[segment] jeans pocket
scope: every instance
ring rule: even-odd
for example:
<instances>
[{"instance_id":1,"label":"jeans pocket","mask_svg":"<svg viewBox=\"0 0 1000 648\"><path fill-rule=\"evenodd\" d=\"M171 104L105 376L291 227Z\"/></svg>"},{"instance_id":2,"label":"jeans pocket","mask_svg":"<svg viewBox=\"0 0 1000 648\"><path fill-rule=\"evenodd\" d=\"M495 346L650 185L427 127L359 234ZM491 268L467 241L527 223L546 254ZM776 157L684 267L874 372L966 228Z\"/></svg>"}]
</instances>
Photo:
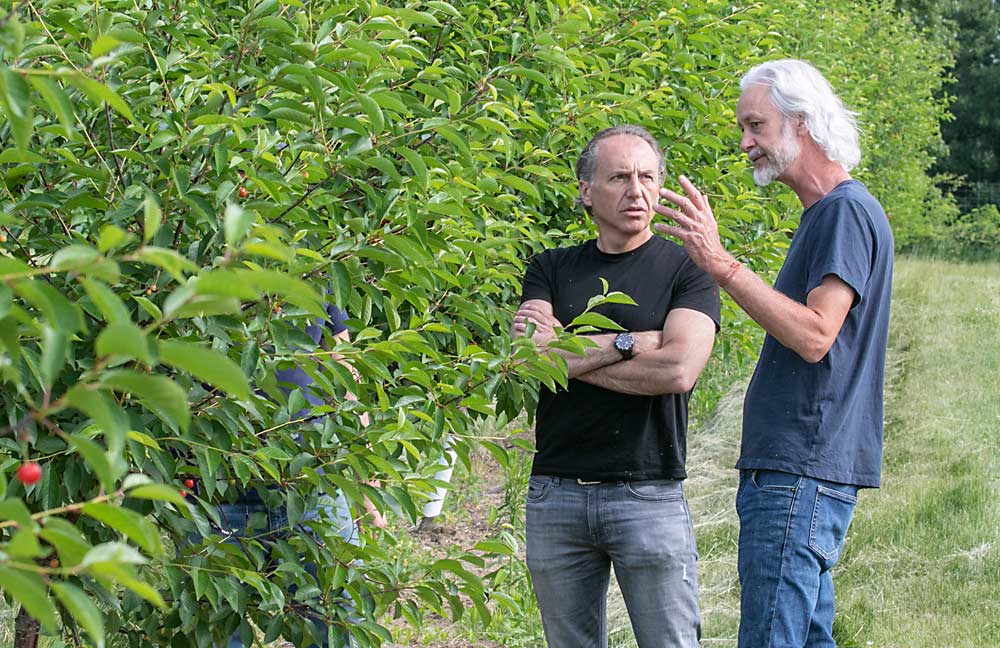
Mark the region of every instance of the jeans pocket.
<instances>
[{"instance_id":1,"label":"jeans pocket","mask_svg":"<svg viewBox=\"0 0 1000 648\"><path fill-rule=\"evenodd\" d=\"M857 496L831 488L818 485L809 536L809 548L820 557L829 562L827 569L837 560L847 534L857 500Z\"/></svg>"},{"instance_id":2,"label":"jeans pocket","mask_svg":"<svg viewBox=\"0 0 1000 648\"><path fill-rule=\"evenodd\" d=\"M801 481L801 476L785 472L770 470L753 470L751 474L750 478L756 488L761 490L793 494Z\"/></svg>"},{"instance_id":3,"label":"jeans pocket","mask_svg":"<svg viewBox=\"0 0 1000 648\"><path fill-rule=\"evenodd\" d=\"M530 476L528 484L527 503L539 503L545 500L551 490L553 483L553 478L546 476Z\"/></svg>"},{"instance_id":4,"label":"jeans pocket","mask_svg":"<svg viewBox=\"0 0 1000 648\"><path fill-rule=\"evenodd\" d=\"M680 481L676 480L645 480L641 481L627 482L625 486L627 495L632 498L644 501L660 501L683 500L683 489Z\"/></svg>"}]
</instances>

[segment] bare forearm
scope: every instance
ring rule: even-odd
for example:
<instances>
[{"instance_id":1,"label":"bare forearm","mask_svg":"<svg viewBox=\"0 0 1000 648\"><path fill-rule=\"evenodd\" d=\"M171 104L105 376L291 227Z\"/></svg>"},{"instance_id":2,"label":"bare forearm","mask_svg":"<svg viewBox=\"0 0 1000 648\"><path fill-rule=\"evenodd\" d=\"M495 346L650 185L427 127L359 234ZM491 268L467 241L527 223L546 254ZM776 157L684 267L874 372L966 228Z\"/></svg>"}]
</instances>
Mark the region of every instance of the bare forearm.
<instances>
[{"instance_id":1,"label":"bare forearm","mask_svg":"<svg viewBox=\"0 0 1000 648\"><path fill-rule=\"evenodd\" d=\"M769 286L753 272L741 268L729 281L725 289L741 308L768 333L784 346L795 352L807 362L817 362L824 357L842 322L831 323L824 321L820 313L806 305L795 301Z\"/></svg>"},{"instance_id":2,"label":"bare forearm","mask_svg":"<svg viewBox=\"0 0 1000 648\"><path fill-rule=\"evenodd\" d=\"M575 377L580 381L620 393L644 396L658 395L670 393L684 393L689 391L693 382L689 384L682 366L678 363L655 360L643 360L642 355L627 361L621 362L596 369Z\"/></svg>"},{"instance_id":3,"label":"bare forearm","mask_svg":"<svg viewBox=\"0 0 1000 648\"><path fill-rule=\"evenodd\" d=\"M623 356L613 348L614 334L600 334L591 336L586 336L589 341L594 342L596 346L588 346L582 356L576 353L561 349L548 347L547 351L561 356L567 363L569 378L575 378L580 375L621 361Z\"/></svg>"},{"instance_id":4,"label":"bare forearm","mask_svg":"<svg viewBox=\"0 0 1000 648\"><path fill-rule=\"evenodd\" d=\"M629 360L595 370L579 377L581 381L617 392L635 395L656 395L690 392L707 361L714 343L716 324L707 314L680 307L668 315L657 345L647 352L641 353Z\"/></svg>"}]
</instances>

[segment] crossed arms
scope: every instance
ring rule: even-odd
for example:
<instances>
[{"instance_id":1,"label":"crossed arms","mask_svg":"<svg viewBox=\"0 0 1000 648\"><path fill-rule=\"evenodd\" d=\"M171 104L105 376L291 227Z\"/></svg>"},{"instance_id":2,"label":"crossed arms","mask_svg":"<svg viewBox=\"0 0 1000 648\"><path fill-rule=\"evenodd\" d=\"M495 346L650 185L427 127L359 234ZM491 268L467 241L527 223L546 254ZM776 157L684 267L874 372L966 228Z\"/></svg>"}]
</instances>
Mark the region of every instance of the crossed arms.
<instances>
[{"instance_id":1,"label":"crossed arms","mask_svg":"<svg viewBox=\"0 0 1000 648\"><path fill-rule=\"evenodd\" d=\"M715 335L715 324L709 316L701 312L685 308L677 308L668 313L662 330L632 332L634 339L633 357L626 361L613 346L614 332L586 336L598 346L587 348L584 356L558 349L549 349L567 361L569 377L616 392L634 395L656 395L672 393L686 393L692 389L711 352ZM535 328L532 338L539 347L546 348L555 335L554 328L563 326L554 315L551 302L539 299L531 299L522 303L515 316L511 331L512 339L526 335L528 324L534 324Z\"/></svg>"}]
</instances>

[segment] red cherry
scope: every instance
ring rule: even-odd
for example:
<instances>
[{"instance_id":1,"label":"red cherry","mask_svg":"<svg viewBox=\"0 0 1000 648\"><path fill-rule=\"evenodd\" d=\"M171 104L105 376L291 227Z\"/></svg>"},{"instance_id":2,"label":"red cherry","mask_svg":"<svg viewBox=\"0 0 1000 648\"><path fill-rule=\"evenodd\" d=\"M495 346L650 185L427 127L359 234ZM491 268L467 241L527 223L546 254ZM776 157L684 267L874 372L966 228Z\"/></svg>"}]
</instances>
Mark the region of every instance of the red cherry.
<instances>
[{"instance_id":1,"label":"red cherry","mask_svg":"<svg viewBox=\"0 0 1000 648\"><path fill-rule=\"evenodd\" d=\"M241 198L245 198L248 194L247 189L244 187L240 187L238 193L239 197Z\"/></svg>"},{"instance_id":2,"label":"red cherry","mask_svg":"<svg viewBox=\"0 0 1000 648\"><path fill-rule=\"evenodd\" d=\"M42 473L42 468L38 463L30 461L22 464L21 465L16 472L17 479L24 485L32 485L36 483L41 479Z\"/></svg>"},{"instance_id":3,"label":"red cherry","mask_svg":"<svg viewBox=\"0 0 1000 648\"><path fill-rule=\"evenodd\" d=\"M180 494L182 498L186 498L188 494L189 493L185 490L180 490Z\"/></svg>"},{"instance_id":4,"label":"red cherry","mask_svg":"<svg viewBox=\"0 0 1000 648\"><path fill-rule=\"evenodd\" d=\"M184 485L189 489L193 489L195 485L195 483L193 479L188 478L184 481Z\"/></svg>"}]
</instances>

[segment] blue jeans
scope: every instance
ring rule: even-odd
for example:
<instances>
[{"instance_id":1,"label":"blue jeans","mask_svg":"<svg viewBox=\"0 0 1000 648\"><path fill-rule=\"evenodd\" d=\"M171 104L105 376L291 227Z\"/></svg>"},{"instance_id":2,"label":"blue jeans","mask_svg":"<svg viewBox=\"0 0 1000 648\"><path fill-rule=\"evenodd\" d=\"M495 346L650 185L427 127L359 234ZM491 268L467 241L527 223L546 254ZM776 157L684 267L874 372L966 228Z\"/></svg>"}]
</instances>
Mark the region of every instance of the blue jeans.
<instances>
[{"instance_id":1,"label":"blue jeans","mask_svg":"<svg viewBox=\"0 0 1000 648\"><path fill-rule=\"evenodd\" d=\"M831 648L836 646L832 633L834 613L834 588L830 570L838 560L857 500L857 487L781 472L766 470L742 470L736 503L740 522L738 568L741 586L741 615L738 644L740 648Z\"/></svg>"},{"instance_id":2,"label":"blue jeans","mask_svg":"<svg viewBox=\"0 0 1000 648\"><path fill-rule=\"evenodd\" d=\"M291 534L286 509L283 505L272 509L260 501L225 503L219 505L221 528L215 530L224 538L224 542L238 545L241 538L252 537L259 540L286 538ZM317 519L321 516L326 519L345 541L358 545L357 531L347 502L341 493L337 498L321 497L319 506L305 513L300 524L308 532L308 521ZM314 623L322 640L321 646L327 648L327 626L321 619L313 619ZM238 629L230 638L227 648L244 648ZM317 577L317 565L307 562L304 567L313 577ZM350 636L344 636L342 646L352 646Z\"/></svg>"},{"instance_id":3,"label":"blue jeans","mask_svg":"<svg viewBox=\"0 0 1000 648\"><path fill-rule=\"evenodd\" d=\"M681 480L659 480L581 484L575 480L557 477L531 476L527 501L526 554L549 648L607 648L606 596L612 564L624 599L639 648L684 648L697 646L700 638L700 619L697 601L696 550L692 526Z\"/></svg>"}]
</instances>

